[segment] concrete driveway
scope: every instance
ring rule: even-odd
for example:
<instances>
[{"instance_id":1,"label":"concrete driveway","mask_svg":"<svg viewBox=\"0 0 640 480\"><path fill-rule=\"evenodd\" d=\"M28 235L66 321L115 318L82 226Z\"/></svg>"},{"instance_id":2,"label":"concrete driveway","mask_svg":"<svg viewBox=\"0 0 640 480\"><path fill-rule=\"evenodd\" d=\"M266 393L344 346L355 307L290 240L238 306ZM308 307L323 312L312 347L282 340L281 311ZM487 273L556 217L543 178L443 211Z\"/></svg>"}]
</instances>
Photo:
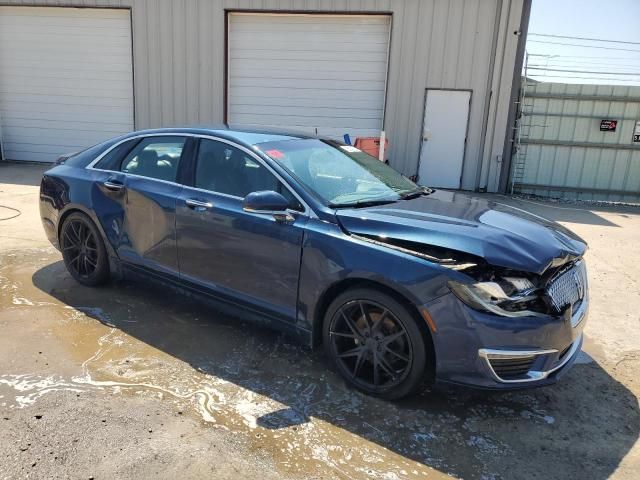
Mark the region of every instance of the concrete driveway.
<instances>
[{"instance_id":1,"label":"concrete driveway","mask_svg":"<svg viewBox=\"0 0 640 480\"><path fill-rule=\"evenodd\" d=\"M638 479L640 470L640 287L640 208L591 208L506 199L500 200L561 222L585 238L591 245L587 257L591 287L591 311L584 350L576 366L555 387L510 393L491 393L459 389L433 390L396 404L369 398L347 388L335 373L327 370L323 354L303 349L282 335L217 313L193 300L148 285L122 282L96 290L78 286L65 271L59 253L48 244L41 229L37 203L41 166L0 164L0 425L0 478L383 478L548 479Z\"/></svg>"}]
</instances>

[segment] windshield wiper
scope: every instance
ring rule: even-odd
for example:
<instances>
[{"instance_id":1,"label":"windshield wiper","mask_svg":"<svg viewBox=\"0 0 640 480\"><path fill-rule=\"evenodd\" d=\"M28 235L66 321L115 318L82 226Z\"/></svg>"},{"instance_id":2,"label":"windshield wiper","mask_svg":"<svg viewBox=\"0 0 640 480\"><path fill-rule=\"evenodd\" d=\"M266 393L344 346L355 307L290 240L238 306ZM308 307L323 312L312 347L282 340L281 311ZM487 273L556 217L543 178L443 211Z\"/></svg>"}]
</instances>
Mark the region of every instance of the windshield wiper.
<instances>
[{"instance_id":1,"label":"windshield wiper","mask_svg":"<svg viewBox=\"0 0 640 480\"><path fill-rule=\"evenodd\" d=\"M400 194L400 198L404 200L406 200L418 197L424 195L428 195L435 191L427 187L420 187L420 188L409 191L405 193Z\"/></svg>"},{"instance_id":2,"label":"windshield wiper","mask_svg":"<svg viewBox=\"0 0 640 480\"><path fill-rule=\"evenodd\" d=\"M366 200L368 199L364 199L353 202L337 203L329 202L328 206L332 208L359 208L394 203L397 201L394 199L374 199Z\"/></svg>"}]
</instances>

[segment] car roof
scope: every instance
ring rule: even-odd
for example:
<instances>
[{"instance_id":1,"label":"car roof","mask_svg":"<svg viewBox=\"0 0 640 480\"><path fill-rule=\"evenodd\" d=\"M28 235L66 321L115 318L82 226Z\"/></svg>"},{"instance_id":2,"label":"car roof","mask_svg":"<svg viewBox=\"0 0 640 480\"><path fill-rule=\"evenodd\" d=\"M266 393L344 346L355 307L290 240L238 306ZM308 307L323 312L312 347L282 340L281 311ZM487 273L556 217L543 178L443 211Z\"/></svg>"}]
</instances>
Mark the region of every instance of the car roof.
<instances>
[{"instance_id":1,"label":"car roof","mask_svg":"<svg viewBox=\"0 0 640 480\"><path fill-rule=\"evenodd\" d=\"M249 147L262 143L276 141L315 138L319 138L302 132L295 132L266 128L255 129L251 128L236 128L225 126L204 126L202 127L182 127L162 128L136 131L126 135L125 137L136 136L147 134L180 134L211 135L245 145Z\"/></svg>"}]
</instances>

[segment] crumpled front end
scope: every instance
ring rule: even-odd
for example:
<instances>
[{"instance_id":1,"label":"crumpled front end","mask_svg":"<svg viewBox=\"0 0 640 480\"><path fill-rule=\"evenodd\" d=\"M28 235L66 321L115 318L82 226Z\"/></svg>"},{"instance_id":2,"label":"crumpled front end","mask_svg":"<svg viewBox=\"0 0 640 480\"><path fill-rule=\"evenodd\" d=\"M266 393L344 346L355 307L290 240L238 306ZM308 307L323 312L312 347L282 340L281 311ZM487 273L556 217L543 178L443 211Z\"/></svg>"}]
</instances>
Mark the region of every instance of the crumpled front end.
<instances>
[{"instance_id":1,"label":"crumpled front end","mask_svg":"<svg viewBox=\"0 0 640 480\"><path fill-rule=\"evenodd\" d=\"M445 295L426 306L438 330L432 334L436 356L436 378L440 381L486 388L500 389L521 388L546 385L555 382L573 363L581 350L582 334L588 314L588 298L584 299L578 310L571 313L569 309L562 315L555 317L530 317L506 318L474 310L466 306L453 295Z\"/></svg>"},{"instance_id":2,"label":"crumpled front end","mask_svg":"<svg viewBox=\"0 0 640 480\"><path fill-rule=\"evenodd\" d=\"M588 314L589 305L586 263L582 258L557 269L550 275L539 280L544 282L536 294L535 304L528 309L504 310L502 314L489 308L483 309L481 305L468 305L466 300L452 292L424 305L437 327L437 331L432 333L436 355L436 377L441 381L498 389L518 388L543 385L555 382L573 363L581 350L582 334Z\"/></svg>"},{"instance_id":3,"label":"crumpled front end","mask_svg":"<svg viewBox=\"0 0 640 480\"><path fill-rule=\"evenodd\" d=\"M583 331L589 307L586 263L582 257L563 262L559 261L540 275L480 265L459 269L456 273L471 277L474 281L461 283L455 280L449 282L452 293L427 306L437 325L438 317L442 318L443 330L434 340L437 362L437 376L440 380L490 388L516 388L553 383L572 365L581 349ZM459 357L451 356L451 343L464 343L465 358L462 365Z\"/></svg>"},{"instance_id":4,"label":"crumpled front end","mask_svg":"<svg viewBox=\"0 0 640 480\"><path fill-rule=\"evenodd\" d=\"M563 255L545 260L548 266L540 272L494 265L481 256L449 248L395 238L391 236L351 232L352 237L416 257L438 266L448 280L442 291L447 293L418 306L429 314L435 351L437 380L487 388L506 389L549 384L553 382L571 366L581 349L582 333L588 312L588 285L586 264L581 254L586 247L569 255Z\"/></svg>"},{"instance_id":5,"label":"crumpled front end","mask_svg":"<svg viewBox=\"0 0 640 480\"><path fill-rule=\"evenodd\" d=\"M586 243L572 232L558 224L507 206L475 199L463 194L455 194L453 199L447 201L442 192L436 192L427 196L383 206L337 210L336 216L345 232L374 240L392 247L399 247L418 252L433 250L452 252L457 257L470 256L494 267L533 273L540 275L549 270L582 257L587 249Z\"/></svg>"}]
</instances>

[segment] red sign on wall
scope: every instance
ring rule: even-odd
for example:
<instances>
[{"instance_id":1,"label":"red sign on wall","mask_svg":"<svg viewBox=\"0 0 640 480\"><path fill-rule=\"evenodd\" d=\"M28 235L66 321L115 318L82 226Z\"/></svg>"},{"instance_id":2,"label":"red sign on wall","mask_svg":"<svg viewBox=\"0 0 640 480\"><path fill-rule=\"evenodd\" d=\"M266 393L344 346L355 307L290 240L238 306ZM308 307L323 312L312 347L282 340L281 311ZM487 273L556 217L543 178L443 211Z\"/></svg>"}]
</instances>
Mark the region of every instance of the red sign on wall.
<instances>
[{"instance_id":1,"label":"red sign on wall","mask_svg":"<svg viewBox=\"0 0 640 480\"><path fill-rule=\"evenodd\" d=\"M601 120L600 127L600 131L616 132L617 123L617 120Z\"/></svg>"}]
</instances>

